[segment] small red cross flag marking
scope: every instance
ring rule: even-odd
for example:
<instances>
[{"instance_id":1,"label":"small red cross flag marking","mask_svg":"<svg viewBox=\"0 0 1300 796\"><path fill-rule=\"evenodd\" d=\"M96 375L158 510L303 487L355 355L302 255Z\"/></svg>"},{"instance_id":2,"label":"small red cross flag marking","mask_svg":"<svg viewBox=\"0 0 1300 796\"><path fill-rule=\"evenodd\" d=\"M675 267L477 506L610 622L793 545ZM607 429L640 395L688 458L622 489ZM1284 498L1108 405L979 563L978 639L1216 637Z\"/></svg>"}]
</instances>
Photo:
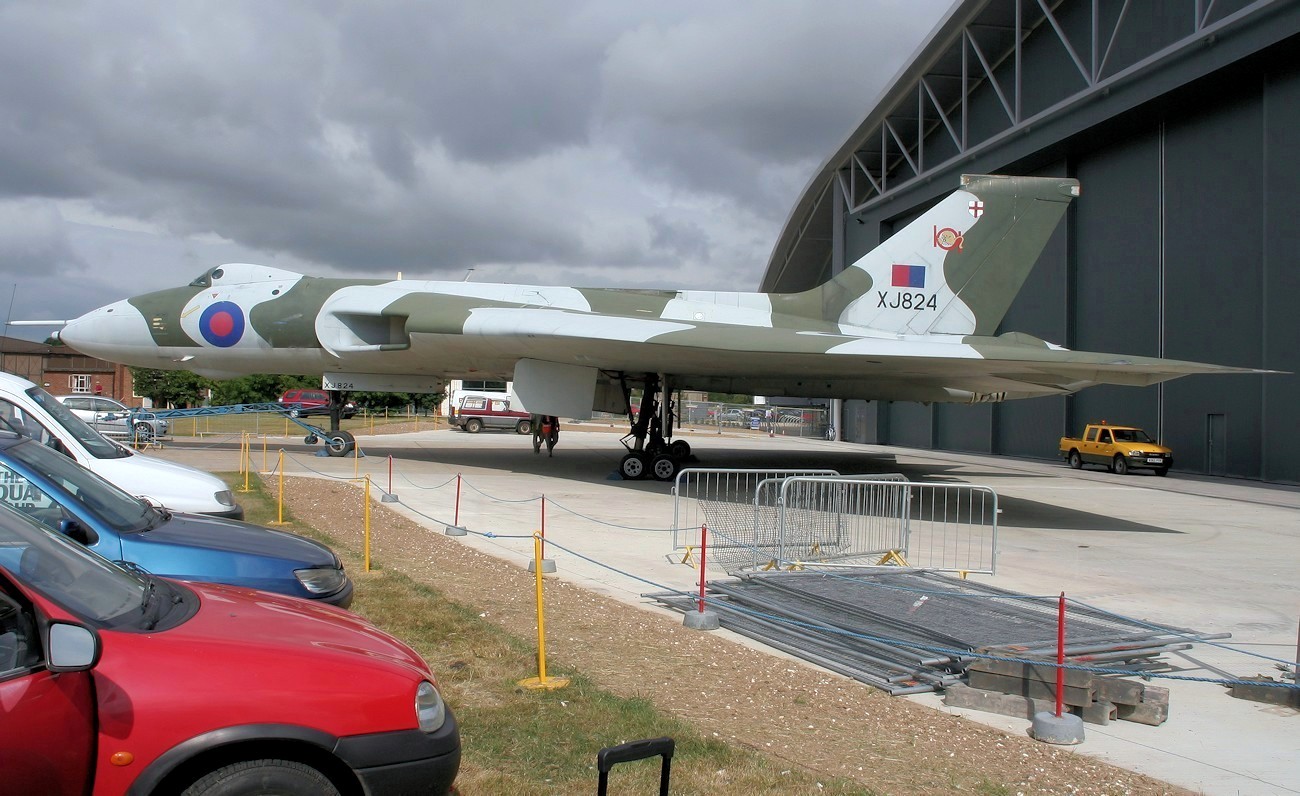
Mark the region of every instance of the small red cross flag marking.
<instances>
[{"instance_id":1,"label":"small red cross flag marking","mask_svg":"<svg viewBox=\"0 0 1300 796\"><path fill-rule=\"evenodd\" d=\"M984 208L984 203L980 200L973 200L968 203L968 211L972 217L977 219L982 215Z\"/></svg>"}]
</instances>

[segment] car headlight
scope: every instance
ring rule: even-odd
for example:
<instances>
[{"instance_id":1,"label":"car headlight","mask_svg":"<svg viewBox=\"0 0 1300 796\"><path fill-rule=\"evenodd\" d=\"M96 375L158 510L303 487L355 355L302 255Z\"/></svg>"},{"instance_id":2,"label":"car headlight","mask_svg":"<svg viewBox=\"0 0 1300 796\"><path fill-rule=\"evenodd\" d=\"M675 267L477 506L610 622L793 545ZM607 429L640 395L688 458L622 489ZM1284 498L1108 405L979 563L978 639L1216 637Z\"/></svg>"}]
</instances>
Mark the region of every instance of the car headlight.
<instances>
[{"instance_id":1,"label":"car headlight","mask_svg":"<svg viewBox=\"0 0 1300 796\"><path fill-rule=\"evenodd\" d=\"M1147 455L1146 452L1139 450L1132 450L1127 453L1131 457L1141 457Z\"/></svg>"},{"instance_id":2,"label":"car headlight","mask_svg":"<svg viewBox=\"0 0 1300 796\"><path fill-rule=\"evenodd\" d=\"M329 594L342 588L346 581L346 577L342 569L336 568L312 568L295 570L294 574L306 589L314 594Z\"/></svg>"},{"instance_id":3,"label":"car headlight","mask_svg":"<svg viewBox=\"0 0 1300 796\"><path fill-rule=\"evenodd\" d=\"M233 507L236 505L233 497L233 493L229 490L223 490L214 493L214 499L221 505L229 507Z\"/></svg>"},{"instance_id":4,"label":"car headlight","mask_svg":"<svg viewBox=\"0 0 1300 796\"><path fill-rule=\"evenodd\" d=\"M419 729L425 732L434 732L443 726L446 718L446 712L444 704L439 693L432 683L423 680L417 688L415 702L416 717Z\"/></svg>"}]
</instances>

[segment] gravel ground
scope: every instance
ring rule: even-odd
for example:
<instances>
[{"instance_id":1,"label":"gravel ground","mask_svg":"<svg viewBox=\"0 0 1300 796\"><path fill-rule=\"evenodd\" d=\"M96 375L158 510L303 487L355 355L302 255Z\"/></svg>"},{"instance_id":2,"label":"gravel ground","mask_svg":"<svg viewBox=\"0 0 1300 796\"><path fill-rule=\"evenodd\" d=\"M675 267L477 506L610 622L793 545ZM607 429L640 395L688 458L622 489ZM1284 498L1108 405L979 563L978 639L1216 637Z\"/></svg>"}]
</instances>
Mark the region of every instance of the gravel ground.
<instances>
[{"instance_id":1,"label":"gravel ground","mask_svg":"<svg viewBox=\"0 0 1300 796\"><path fill-rule=\"evenodd\" d=\"M683 629L680 616L649 607L643 610L596 594L562 580L549 579L546 586L547 660L579 670L614 694L649 699L661 710L696 726L700 731L814 772L853 779L878 792L898 795L961 792L1027 794L1184 794L1191 792L1024 736L1013 735L895 697L850 680L734 642L725 635ZM525 638L536 633L533 576L524 570L470 548L436 531L424 528L376 501L371 511L372 559L442 591L451 599L474 607L487 619ZM288 478L285 501L295 516L357 549L361 549L361 509L354 484L312 478ZM431 660L434 670L446 672L451 661Z\"/></svg>"}]
</instances>

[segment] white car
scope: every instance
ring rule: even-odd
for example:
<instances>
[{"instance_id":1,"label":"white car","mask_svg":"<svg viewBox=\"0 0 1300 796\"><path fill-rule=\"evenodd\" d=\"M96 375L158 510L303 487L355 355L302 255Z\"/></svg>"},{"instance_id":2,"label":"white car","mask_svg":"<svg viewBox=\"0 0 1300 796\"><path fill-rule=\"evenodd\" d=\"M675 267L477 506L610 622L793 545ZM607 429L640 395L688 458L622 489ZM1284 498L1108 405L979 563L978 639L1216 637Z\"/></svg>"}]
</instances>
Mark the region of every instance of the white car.
<instances>
[{"instance_id":1,"label":"white car","mask_svg":"<svg viewBox=\"0 0 1300 796\"><path fill-rule=\"evenodd\" d=\"M242 519L244 510L235 501L229 487L209 473L137 452L98 433L61 402L37 385L12 374L0 372L0 429L13 431L32 438L61 452L125 491L175 511L206 514Z\"/></svg>"},{"instance_id":2,"label":"white car","mask_svg":"<svg viewBox=\"0 0 1300 796\"><path fill-rule=\"evenodd\" d=\"M80 395L54 396L95 430L111 438L134 440L140 442L151 442L155 439L166 435L168 431L168 421L157 418L151 411L130 408L118 401L100 396Z\"/></svg>"}]
</instances>

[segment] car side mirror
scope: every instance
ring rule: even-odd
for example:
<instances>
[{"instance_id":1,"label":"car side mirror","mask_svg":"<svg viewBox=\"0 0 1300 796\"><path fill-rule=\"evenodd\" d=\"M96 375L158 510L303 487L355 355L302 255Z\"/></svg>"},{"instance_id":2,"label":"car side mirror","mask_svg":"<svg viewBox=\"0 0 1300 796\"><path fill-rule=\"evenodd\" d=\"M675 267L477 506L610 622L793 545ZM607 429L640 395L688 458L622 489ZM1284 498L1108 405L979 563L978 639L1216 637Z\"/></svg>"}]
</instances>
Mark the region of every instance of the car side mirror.
<instances>
[{"instance_id":1,"label":"car side mirror","mask_svg":"<svg viewBox=\"0 0 1300 796\"><path fill-rule=\"evenodd\" d=\"M100 638L93 630L81 625L55 621L48 626L48 669L52 672L73 672L90 670L97 662L101 652Z\"/></svg>"},{"instance_id":2,"label":"car side mirror","mask_svg":"<svg viewBox=\"0 0 1300 796\"><path fill-rule=\"evenodd\" d=\"M98 535L92 530L82 525L80 521L74 519L66 518L59 521L59 531L73 540L83 545L88 547L94 544L98 541Z\"/></svg>"}]
</instances>

